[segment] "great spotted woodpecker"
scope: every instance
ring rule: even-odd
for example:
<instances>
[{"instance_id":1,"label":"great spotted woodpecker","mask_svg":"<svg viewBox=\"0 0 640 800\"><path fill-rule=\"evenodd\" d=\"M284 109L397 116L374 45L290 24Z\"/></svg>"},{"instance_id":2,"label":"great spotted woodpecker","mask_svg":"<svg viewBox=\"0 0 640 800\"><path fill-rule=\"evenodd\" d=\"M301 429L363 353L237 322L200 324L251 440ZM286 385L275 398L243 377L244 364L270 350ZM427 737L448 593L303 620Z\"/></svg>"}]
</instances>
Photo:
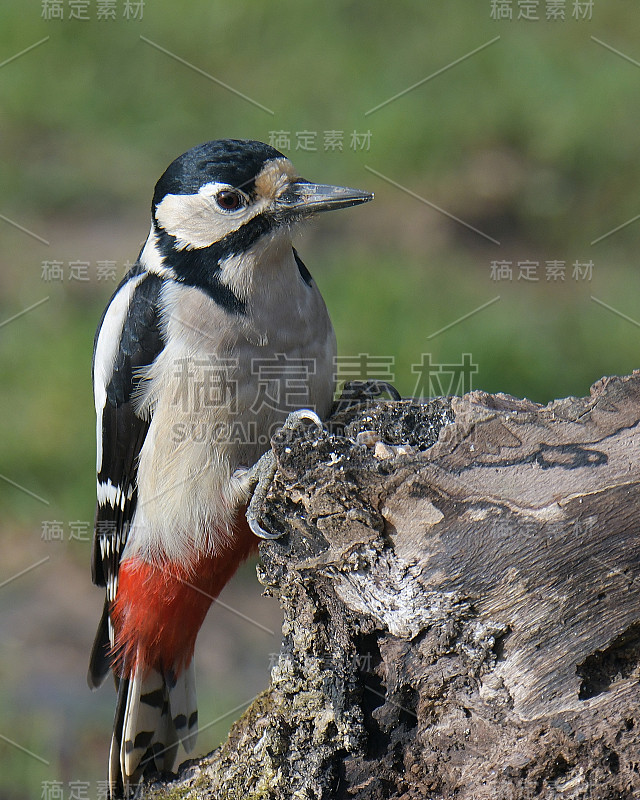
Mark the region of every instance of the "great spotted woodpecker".
<instances>
[{"instance_id":1,"label":"great spotted woodpecker","mask_svg":"<svg viewBox=\"0 0 640 800\"><path fill-rule=\"evenodd\" d=\"M132 269L119 285L104 312L94 340L93 378L97 427L97 510L92 559L93 582L106 588L105 606L90 657L89 686L98 687L112 669L118 693L109 762L111 796L128 795L145 775L173 768L179 743L191 752L198 734L193 660L195 640L208 609L237 568L255 549L261 531L254 518L251 531L243 512L252 491L252 466L268 448L270 436L295 408L311 408L322 418L330 411L334 388L335 335L321 294L292 244L292 226L316 212L352 206L373 199L370 193L301 180L290 161L274 148L256 141L220 140L197 146L177 158L159 179L153 196L150 233Z\"/></svg>"}]
</instances>

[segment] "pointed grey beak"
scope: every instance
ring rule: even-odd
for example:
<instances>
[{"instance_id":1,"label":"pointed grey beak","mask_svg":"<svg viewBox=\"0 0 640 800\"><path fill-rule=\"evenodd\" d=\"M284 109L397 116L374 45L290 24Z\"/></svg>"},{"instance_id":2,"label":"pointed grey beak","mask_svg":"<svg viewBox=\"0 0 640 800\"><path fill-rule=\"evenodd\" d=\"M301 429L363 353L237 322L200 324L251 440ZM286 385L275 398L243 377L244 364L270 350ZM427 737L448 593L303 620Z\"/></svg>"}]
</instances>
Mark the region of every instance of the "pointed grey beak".
<instances>
[{"instance_id":1,"label":"pointed grey beak","mask_svg":"<svg viewBox=\"0 0 640 800\"><path fill-rule=\"evenodd\" d=\"M337 186L315 184L300 180L289 185L276 200L277 209L286 216L297 217L305 217L319 212L345 208L367 202L373 199L374 194L356 189Z\"/></svg>"}]
</instances>

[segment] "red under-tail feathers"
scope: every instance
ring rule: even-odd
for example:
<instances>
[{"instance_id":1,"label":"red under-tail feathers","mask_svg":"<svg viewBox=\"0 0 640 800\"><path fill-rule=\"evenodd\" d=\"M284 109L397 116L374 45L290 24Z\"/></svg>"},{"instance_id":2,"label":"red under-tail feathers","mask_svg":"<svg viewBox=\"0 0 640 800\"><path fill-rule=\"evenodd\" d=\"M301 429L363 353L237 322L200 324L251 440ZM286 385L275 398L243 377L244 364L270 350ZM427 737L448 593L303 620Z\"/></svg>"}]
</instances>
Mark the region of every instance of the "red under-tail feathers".
<instances>
[{"instance_id":1,"label":"red under-tail feathers","mask_svg":"<svg viewBox=\"0 0 640 800\"><path fill-rule=\"evenodd\" d=\"M122 560L119 569L117 596L111 610L114 633L112 664L118 685L118 698L111 748L109 775L112 795L127 794L143 776L172 768L180 741L188 752L194 747L197 730L195 680L192 659L197 635L210 606L243 561L257 549L257 538L250 532L243 513L239 513L232 542L220 554L199 556L189 567L173 562L153 565L136 558Z\"/></svg>"}]
</instances>

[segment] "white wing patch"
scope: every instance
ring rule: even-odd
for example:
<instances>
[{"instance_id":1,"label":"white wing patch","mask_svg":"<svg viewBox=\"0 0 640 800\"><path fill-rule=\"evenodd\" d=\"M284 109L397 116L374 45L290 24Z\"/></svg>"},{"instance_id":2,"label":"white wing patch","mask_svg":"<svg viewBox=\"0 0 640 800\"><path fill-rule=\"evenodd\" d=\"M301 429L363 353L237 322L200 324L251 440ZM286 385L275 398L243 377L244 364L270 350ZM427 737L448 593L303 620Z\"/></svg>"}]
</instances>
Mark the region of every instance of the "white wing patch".
<instances>
[{"instance_id":1,"label":"white wing patch","mask_svg":"<svg viewBox=\"0 0 640 800\"><path fill-rule=\"evenodd\" d=\"M96 413L97 465L97 472L100 472L102 465L102 418L107 399L107 388L109 384L118 352L120 340L133 294L136 288L147 275L143 272L125 283L111 301L102 323L97 341L94 362L94 397Z\"/></svg>"},{"instance_id":2,"label":"white wing patch","mask_svg":"<svg viewBox=\"0 0 640 800\"><path fill-rule=\"evenodd\" d=\"M131 484L126 494L122 491L122 486L114 485L109 478L106 482L102 482L98 481L97 486L97 500L100 506L108 505L115 509L119 507L123 512L127 501L132 499L134 488Z\"/></svg>"}]
</instances>

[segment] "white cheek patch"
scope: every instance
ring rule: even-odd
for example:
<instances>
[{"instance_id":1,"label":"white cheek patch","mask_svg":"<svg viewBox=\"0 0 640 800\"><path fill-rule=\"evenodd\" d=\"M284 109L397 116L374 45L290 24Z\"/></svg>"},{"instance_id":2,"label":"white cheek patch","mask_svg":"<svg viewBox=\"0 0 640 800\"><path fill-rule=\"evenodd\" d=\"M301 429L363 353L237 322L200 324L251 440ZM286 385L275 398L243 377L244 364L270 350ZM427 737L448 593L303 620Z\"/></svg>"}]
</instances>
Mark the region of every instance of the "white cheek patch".
<instances>
[{"instance_id":1,"label":"white cheek patch","mask_svg":"<svg viewBox=\"0 0 640 800\"><path fill-rule=\"evenodd\" d=\"M219 191L231 188L226 184L212 182L203 186L197 194L181 195L167 194L157 206L155 214L158 222L168 233L175 237L180 249L193 249L207 247L233 232L255 216L263 211L267 202L260 202L234 213L225 212L217 207L215 196Z\"/></svg>"}]
</instances>

